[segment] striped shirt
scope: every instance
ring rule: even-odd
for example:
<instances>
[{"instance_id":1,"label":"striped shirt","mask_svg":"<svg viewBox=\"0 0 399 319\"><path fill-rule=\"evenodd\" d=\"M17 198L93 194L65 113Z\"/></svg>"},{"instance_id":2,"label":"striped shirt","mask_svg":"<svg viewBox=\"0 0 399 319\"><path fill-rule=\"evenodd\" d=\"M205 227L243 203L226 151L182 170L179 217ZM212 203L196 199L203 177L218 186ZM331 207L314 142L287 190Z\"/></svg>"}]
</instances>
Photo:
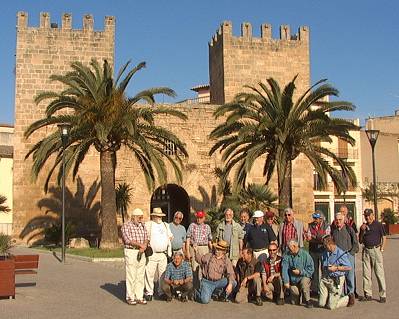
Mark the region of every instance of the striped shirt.
<instances>
[{"instance_id":1,"label":"striped shirt","mask_svg":"<svg viewBox=\"0 0 399 319\"><path fill-rule=\"evenodd\" d=\"M182 261L182 262L178 267L172 262L169 263L166 268L165 273L164 275L165 279L172 280L180 280L189 278L193 276L192 271L192 270L189 263L185 261Z\"/></svg>"},{"instance_id":2,"label":"striped shirt","mask_svg":"<svg viewBox=\"0 0 399 319\"><path fill-rule=\"evenodd\" d=\"M143 223L139 223L135 224L135 223L131 221L124 223L121 229L122 237L124 244L126 248L137 248L130 243L135 242L136 242L140 244L144 244L148 239L148 235L144 224Z\"/></svg>"},{"instance_id":3,"label":"striped shirt","mask_svg":"<svg viewBox=\"0 0 399 319\"><path fill-rule=\"evenodd\" d=\"M211 229L209 225L207 224L203 224L191 223L187 231L187 238L190 238L193 244L200 246L204 245L208 245L208 241L211 241L212 239Z\"/></svg>"},{"instance_id":4,"label":"striped shirt","mask_svg":"<svg viewBox=\"0 0 399 319\"><path fill-rule=\"evenodd\" d=\"M293 223L284 223L283 226L283 247L287 247L288 244L290 240L298 240L297 236L297 232Z\"/></svg>"}]
</instances>

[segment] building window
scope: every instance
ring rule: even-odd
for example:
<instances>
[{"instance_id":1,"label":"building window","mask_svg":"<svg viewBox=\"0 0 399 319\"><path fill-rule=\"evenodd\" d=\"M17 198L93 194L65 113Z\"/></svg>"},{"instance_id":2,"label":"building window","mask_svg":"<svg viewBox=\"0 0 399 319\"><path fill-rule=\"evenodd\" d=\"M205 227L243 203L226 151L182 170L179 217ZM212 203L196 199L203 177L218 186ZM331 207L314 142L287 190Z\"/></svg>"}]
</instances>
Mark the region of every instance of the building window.
<instances>
[{"instance_id":1,"label":"building window","mask_svg":"<svg viewBox=\"0 0 399 319\"><path fill-rule=\"evenodd\" d=\"M165 154L172 156L170 155L176 155L176 147L175 143L174 143L170 141L166 141L166 143L164 147L164 150Z\"/></svg>"},{"instance_id":2,"label":"building window","mask_svg":"<svg viewBox=\"0 0 399 319\"><path fill-rule=\"evenodd\" d=\"M329 203L327 202L315 202L315 211L320 211L324 216L327 223L330 224L331 222L330 214Z\"/></svg>"},{"instance_id":3,"label":"building window","mask_svg":"<svg viewBox=\"0 0 399 319\"><path fill-rule=\"evenodd\" d=\"M314 172L313 177L314 181L313 186L313 190L318 191L323 191L325 190L322 186L320 177L318 173Z\"/></svg>"}]
</instances>

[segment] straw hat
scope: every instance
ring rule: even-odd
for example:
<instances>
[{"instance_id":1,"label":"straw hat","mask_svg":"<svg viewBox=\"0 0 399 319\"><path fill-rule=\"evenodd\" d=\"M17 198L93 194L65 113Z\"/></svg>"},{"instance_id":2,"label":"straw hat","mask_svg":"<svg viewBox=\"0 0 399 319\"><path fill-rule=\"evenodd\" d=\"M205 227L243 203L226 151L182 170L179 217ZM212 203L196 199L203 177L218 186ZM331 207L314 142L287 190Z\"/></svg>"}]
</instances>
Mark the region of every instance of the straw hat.
<instances>
[{"instance_id":1,"label":"straw hat","mask_svg":"<svg viewBox=\"0 0 399 319\"><path fill-rule=\"evenodd\" d=\"M163 213L161 208L160 207L156 207L152 210L154 211L149 215L153 216L164 217L167 215Z\"/></svg>"},{"instance_id":2,"label":"straw hat","mask_svg":"<svg viewBox=\"0 0 399 319\"><path fill-rule=\"evenodd\" d=\"M143 211L139 208L135 208L131 214L133 216L142 216L144 215Z\"/></svg>"},{"instance_id":3,"label":"straw hat","mask_svg":"<svg viewBox=\"0 0 399 319\"><path fill-rule=\"evenodd\" d=\"M219 240L218 242L213 244L213 248L223 250L227 250L229 248L229 244L225 241L223 240Z\"/></svg>"}]
</instances>

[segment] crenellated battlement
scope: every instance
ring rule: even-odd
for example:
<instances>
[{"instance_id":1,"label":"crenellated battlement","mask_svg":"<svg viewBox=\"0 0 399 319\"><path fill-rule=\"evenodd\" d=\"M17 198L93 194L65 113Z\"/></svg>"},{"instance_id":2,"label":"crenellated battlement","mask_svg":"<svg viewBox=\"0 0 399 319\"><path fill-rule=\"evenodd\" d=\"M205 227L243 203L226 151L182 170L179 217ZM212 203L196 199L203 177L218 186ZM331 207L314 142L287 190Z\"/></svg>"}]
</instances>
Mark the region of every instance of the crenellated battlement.
<instances>
[{"instance_id":1,"label":"crenellated battlement","mask_svg":"<svg viewBox=\"0 0 399 319\"><path fill-rule=\"evenodd\" d=\"M213 46L219 41L224 40L244 40L256 42L268 42L272 40L276 42L277 41L290 41L294 43L297 42L304 42L308 43L309 39L309 26L302 26L298 28L298 33L291 35L290 29L290 25L280 25L280 39L272 39L272 26L269 24L262 24L260 27L260 37L253 37L252 28L251 23L247 22L243 22L241 25L241 36L233 36L233 25L231 21L224 21L220 26L218 30L212 38L208 45Z\"/></svg>"},{"instance_id":2,"label":"crenellated battlement","mask_svg":"<svg viewBox=\"0 0 399 319\"><path fill-rule=\"evenodd\" d=\"M28 27L28 13L21 11L17 13L17 29L20 31L26 29L44 30L48 31L50 30L73 31L94 32L94 19L92 15L88 14L84 15L82 19L82 29L72 29L72 15L68 13L64 13L61 18L61 28L59 28L58 23L52 23L49 12L40 12L40 22L38 27ZM115 17L111 16L106 16L104 19L104 32L109 32L114 33L115 27Z\"/></svg>"}]
</instances>

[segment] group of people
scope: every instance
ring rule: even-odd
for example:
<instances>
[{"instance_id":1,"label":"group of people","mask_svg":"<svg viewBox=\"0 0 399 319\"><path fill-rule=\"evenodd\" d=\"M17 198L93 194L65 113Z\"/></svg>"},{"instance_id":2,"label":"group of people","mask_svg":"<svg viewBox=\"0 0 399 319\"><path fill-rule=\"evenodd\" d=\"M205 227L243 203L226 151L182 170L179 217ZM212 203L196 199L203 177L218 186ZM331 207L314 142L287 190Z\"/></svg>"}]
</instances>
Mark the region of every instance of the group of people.
<instances>
[{"instance_id":1,"label":"group of people","mask_svg":"<svg viewBox=\"0 0 399 319\"><path fill-rule=\"evenodd\" d=\"M214 236L209 225L205 223L206 213L200 211L195 214L196 221L190 224L187 231L182 224L184 216L179 210L174 215L173 223L166 223L161 219L166 216L160 208L154 208L149 222L143 223L143 211L138 208L129 213L129 219L121 228L125 248L126 282L126 300L129 305L144 304L153 299L155 293L154 282L157 282L157 296L169 302L174 298L186 303L190 299L205 304L214 299L222 301L241 303L250 301L261 307L264 300L274 301L278 305L284 305L286 301L296 304L304 303L307 308L313 308L312 296L318 298L318 306L331 309L354 305L356 293L355 264L355 255L362 244L363 287L364 295L358 299L364 301L372 301L371 274L373 270L378 280L380 303L386 302L386 292L382 254L387 239L382 224L375 220L374 212L369 208L364 211L365 222L361 225L359 235L355 223L348 215L347 206L342 206L331 224L327 223L320 211L312 214L313 221L307 225L295 218L294 211L290 208L285 209L283 222L278 226L274 212L255 211L250 217L250 212L244 208L240 213L240 222L234 221L234 213L232 209L225 209L224 218L217 227ZM309 250L304 249L305 240L309 243Z\"/></svg>"}]
</instances>

